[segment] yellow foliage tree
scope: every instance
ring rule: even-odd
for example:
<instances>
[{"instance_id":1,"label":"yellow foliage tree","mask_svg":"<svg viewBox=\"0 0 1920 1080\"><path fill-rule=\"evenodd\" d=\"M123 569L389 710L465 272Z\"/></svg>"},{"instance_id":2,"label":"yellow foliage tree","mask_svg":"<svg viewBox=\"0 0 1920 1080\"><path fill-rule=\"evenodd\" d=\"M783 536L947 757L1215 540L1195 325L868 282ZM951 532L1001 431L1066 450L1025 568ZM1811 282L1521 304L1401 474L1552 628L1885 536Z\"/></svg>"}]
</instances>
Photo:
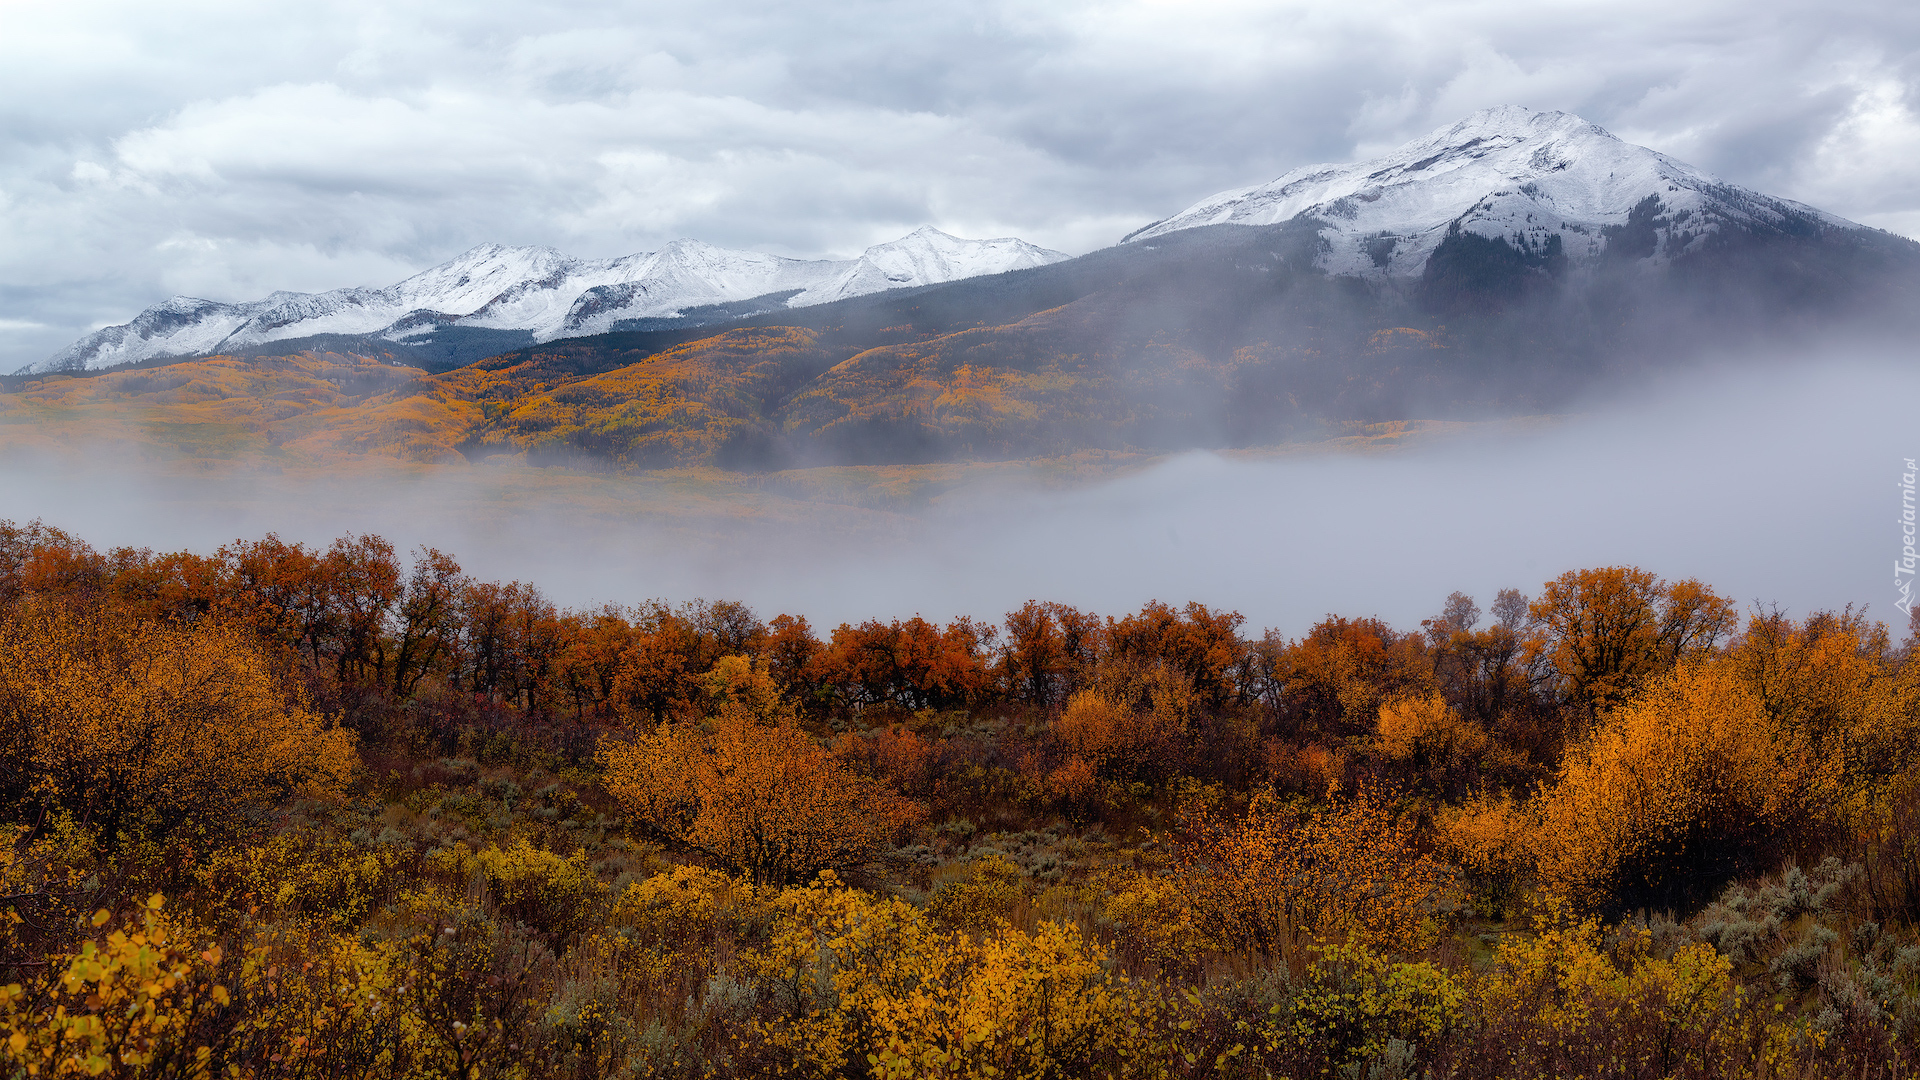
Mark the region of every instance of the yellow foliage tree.
<instances>
[{"instance_id":1,"label":"yellow foliage tree","mask_svg":"<svg viewBox=\"0 0 1920 1080\"><path fill-rule=\"evenodd\" d=\"M1390 951L1415 947L1430 937L1435 929L1431 910L1446 883L1445 869L1414 844L1413 824L1364 790L1331 805L1305 814L1288 810L1269 794L1256 795L1244 817L1230 818L1202 810L1188 823L1192 838L1180 853L1175 877L1193 915L1194 925L1216 943L1254 949L1297 966L1304 963L1304 947L1315 941L1344 936Z\"/></svg>"},{"instance_id":2,"label":"yellow foliage tree","mask_svg":"<svg viewBox=\"0 0 1920 1080\"><path fill-rule=\"evenodd\" d=\"M1638 698L1609 714L1587 742L1570 752L1542 805L1537 857L1541 879L1589 906L1672 904L1717 888L1726 877L1772 854L1781 840L1829 821L1838 793L1839 763L1815 758L1801 734L1774 721L1731 664L1722 660L1690 663L1654 681Z\"/></svg>"},{"instance_id":3,"label":"yellow foliage tree","mask_svg":"<svg viewBox=\"0 0 1920 1080\"><path fill-rule=\"evenodd\" d=\"M0 616L0 799L29 821L60 810L109 837L165 835L187 826L204 833L222 828L240 811L292 793L323 795L341 791L358 762L350 734L306 709L250 635L220 626L138 623L101 611L30 600Z\"/></svg>"},{"instance_id":4,"label":"yellow foliage tree","mask_svg":"<svg viewBox=\"0 0 1920 1080\"><path fill-rule=\"evenodd\" d=\"M1646 680L1687 658L1705 654L1738 626L1734 606L1694 579L1669 584L1636 567L1606 567L1568 572L1547 584L1529 607L1529 618L1548 635L1535 644L1558 674L1573 705L1596 715L1623 702Z\"/></svg>"},{"instance_id":5,"label":"yellow foliage tree","mask_svg":"<svg viewBox=\"0 0 1920 1080\"><path fill-rule=\"evenodd\" d=\"M1530 866L1530 842L1537 825L1510 795L1481 795L1474 796L1461 803L1440 808L1435 815L1434 828L1439 850L1464 871L1476 907L1491 916L1501 916L1513 898L1520 879Z\"/></svg>"},{"instance_id":6,"label":"yellow foliage tree","mask_svg":"<svg viewBox=\"0 0 1920 1080\"><path fill-rule=\"evenodd\" d=\"M1398 697L1381 706L1376 725L1381 748L1389 758L1398 761L1413 761L1417 766L1440 767L1467 761L1486 750L1488 741L1485 731L1471 721L1464 718L1437 693L1422 697Z\"/></svg>"},{"instance_id":7,"label":"yellow foliage tree","mask_svg":"<svg viewBox=\"0 0 1920 1080\"><path fill-rule=\"evenodd\" d=\"M873 779L847 770L808 734L787 722L765 724L752 707L729 701L707 720L663 724L629 742L611 745L602 752L607 787L640 825L671 842L706 856L760 884L784 884L808 879L822 870L855 871L871 865L923 816L922 808Z\"/></svg>"}]
</instances>

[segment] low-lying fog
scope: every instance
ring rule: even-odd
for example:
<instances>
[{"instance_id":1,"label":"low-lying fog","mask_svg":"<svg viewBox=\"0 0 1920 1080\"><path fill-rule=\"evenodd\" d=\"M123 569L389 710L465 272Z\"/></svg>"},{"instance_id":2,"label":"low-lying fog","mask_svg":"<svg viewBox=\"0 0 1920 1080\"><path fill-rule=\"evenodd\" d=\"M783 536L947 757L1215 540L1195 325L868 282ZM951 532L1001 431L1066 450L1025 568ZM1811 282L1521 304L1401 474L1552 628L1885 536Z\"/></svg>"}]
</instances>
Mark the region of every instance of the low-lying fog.
<instances>
[{"instance_id":1,"label":"low-lying fog","mask_svg":"<svg viewBox=\"0 0 1920 1080\"><path fill-rule=\"evenodd\" d=\"M477 577L533 580L562 605L703 597L744 599L762 615L804 613L820 628L873 616L998 616L1035 597L1118 615L1154 598L1239 609L1254 630L1271 625L1295 635L1326 612L1380 616L1411 629L1457 588L1487 603L1501 586L1536 593L1541 582L1570 568L1631 562L1669 578L1697 577L1743 604L1775 601L1797 613L1856 602L1898 628L1907 618L1893 608L1902 459L1920 455L1920 366L1911 357L1730 368L1666 380L1653 403L1593 402L1578 415L1531 433L1473 437L1372 454L1313 454L1250 462L1191 452L1127 477L1071 490L1011 484L955 492L912 518L823 509L800 521L736 524L715 535L644 524L646 506L583 508L569 498L489 493L489 470L445 470L430 480L372 486L357 480L289 486L271 479L167 480L102 464L86 469L15 466L0 477L0 518L43 518L102 547L121 544L202 549L270 531L320 544L345 531L380 533L403 549L427 543L451 552Z\"/></svg>"}]
</instances>

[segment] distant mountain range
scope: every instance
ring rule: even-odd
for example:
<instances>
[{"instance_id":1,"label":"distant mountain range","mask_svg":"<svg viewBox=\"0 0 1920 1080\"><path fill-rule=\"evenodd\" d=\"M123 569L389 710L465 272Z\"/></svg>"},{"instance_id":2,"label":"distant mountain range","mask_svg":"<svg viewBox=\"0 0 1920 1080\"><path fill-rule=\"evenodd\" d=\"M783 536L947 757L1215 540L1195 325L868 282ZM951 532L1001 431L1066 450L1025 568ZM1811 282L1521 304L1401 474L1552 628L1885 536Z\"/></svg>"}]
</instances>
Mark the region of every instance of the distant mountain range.
<instances>
[{"instance_id":1,"label":"distant mountain range","mask_svg":"<svg viewBox=\"0 0 1920 1080\"><path fill-rule=\"evenodd\" d=\"M232 305L179 295L145 311L128 323L100 329L22 373L93 369L156 358L256 351L271 343L320 336L366 336L418 346L471 330L496 332L477 336L483 351L498 351L518 344L618 330L637 320L678 317L683 311L764 297L763 310L816 305L888 289L919 286L1046 265L1069 257L1013 238L968 241L926 226L899 240L874 246L853 260L797 260L751 251L723 249L693 240L676 240L657 251L607 260L579 260L550 248L483 245L386 288L345 288L317 294L277 292L262 300Z\"/></svg>"},{"instance_id":2,"label":"distant mountain range","mask_svg":"<svg viewBox=\"0 0 1920 1080\"><path fill-rule=\"evenodd\" d=\"M927 229L846 263L806 263L679 242L654 255L590 264L531 249L482 249L385 290L354 290L228 307L183 300L91 337L46 365L74 369L164 348L283 360L213 361L38 384L18 376L13 404L0 395L0 431L48 431L40 417L68 415L70 431L97 432L138 403L132 442L203 431L280 456L383 455L424 462L512 455L531 463L623 469L914 463L1273 444L1372 423L1528 416L1571 408L1592 388L1629 389L1650 373L1710 356L1737 364L1860 341L1906 348L1920 331L1920 243L1726 183L1564 113L1485 110L1367 163L1299 168L1267 184L1221 192L1103 249L1072 259L1016 241L965 242Z\"/></svg>"}]
</instances>

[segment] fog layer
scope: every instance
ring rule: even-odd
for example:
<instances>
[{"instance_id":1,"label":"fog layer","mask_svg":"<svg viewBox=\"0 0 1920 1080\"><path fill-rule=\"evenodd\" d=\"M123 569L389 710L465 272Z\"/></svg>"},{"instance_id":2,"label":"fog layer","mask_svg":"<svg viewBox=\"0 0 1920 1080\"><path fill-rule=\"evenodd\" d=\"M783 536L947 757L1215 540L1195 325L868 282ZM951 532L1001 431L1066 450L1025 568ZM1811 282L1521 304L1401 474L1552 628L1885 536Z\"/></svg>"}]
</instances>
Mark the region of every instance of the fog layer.
<instances>
[{"instance_id":1,"label":"fog layer","mask_svg":"<svg viewBox=\"0 0 1920 1080\"><path fill-rule=\"evenodd\" d=\"M1250 624L1298 633L1324 614L1375 615L1412 627L1457 589L1487 600L1502 586L1527 590L1571 567L1633 563L1669 578L1697 577L1742 604L1776 602L1798 613L1856 602L1897 626L1907 620L1892 607L1902 458L1920 455L1920 372L1910 358L1824 358L1675 377L1652 404L1607 402L1519 433L1462 437L1367 453L1313 452L1268 457L1185 453L1118 479L1064 488L1031 475L971 483L898 511L795 497L666 501L660 484L553 472L443 467L395 479L184 476L106 461L10 467L0 478L0 518L46 520L96 544L205 549L271 531L320 545L345 531L378 533L404 549L426 543L451 552L477 577L532 580L562 605L703 597L744 599L763 616L804 613L819 627L875 616L997 617L1033 597L1119 614L1150 600L1199 601L1244 612Z\"/></svg>"}]
</instances>

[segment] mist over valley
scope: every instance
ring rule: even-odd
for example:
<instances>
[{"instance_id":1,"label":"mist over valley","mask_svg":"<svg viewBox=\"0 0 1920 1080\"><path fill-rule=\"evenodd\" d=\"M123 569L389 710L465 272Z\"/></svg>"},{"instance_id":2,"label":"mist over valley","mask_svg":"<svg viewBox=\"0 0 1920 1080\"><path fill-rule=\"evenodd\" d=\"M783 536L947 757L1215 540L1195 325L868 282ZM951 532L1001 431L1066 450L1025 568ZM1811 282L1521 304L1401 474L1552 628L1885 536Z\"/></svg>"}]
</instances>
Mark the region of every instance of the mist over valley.
<instances>
[{"instance_id":1,"label":"mist over valley","mask_svg":"<svg viewBox=\"0 0 1920 1080\"><path fill-rule=\"evenodd\" d=\"M1898 626L1887 570L1898 468L1920 377L1899 355L1838 348L1817 355L1723 357L1626 393L1586 395L1567 413L1476 424L1359 424L1321 440L1242 451L1087 454L1059 459L904 466L837 466L754 474L692 469L638 474L545 467L505 458L431 466L376 459L315 466L141 458L138 449L41 452L0 477L0 492L15 519L41 518L100 544L199 549L271 532L319 546L346 532L380 534L405 551L421 544L447 550L479 577L530 580L562 605L700 598L741 600L763 614L792 613L825 625L877 615L993 618L1037 597L1111 614L1154 600L1199 600L1294 634L1328 612L1364 613L1413 626L1454 589L1488 599L1500 588L1530 590L1569 567L1622 562L1708 582L1743 604L1777 603L1799 613L1859 603Z\"/></svg>"}]
</instances>

